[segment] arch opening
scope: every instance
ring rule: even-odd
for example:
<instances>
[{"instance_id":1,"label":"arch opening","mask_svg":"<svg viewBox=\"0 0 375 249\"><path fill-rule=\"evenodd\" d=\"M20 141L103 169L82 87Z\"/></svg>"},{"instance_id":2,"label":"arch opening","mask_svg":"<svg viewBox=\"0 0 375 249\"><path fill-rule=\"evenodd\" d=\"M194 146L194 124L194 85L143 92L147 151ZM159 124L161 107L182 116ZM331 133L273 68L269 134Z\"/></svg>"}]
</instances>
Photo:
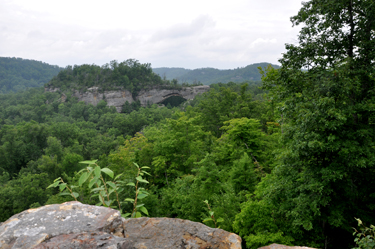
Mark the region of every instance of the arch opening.
<instances>
[{"instance_id":1,"label":"arch opening","mask_svg":"<svg viewBox=\"0 0 375 249\"><path fill-rule=\"evenodd\" d=\"M175 95L167 98L160 102L160 104L162 104L169 108L171 108L176 107L180 105L187 100L179 95Z\"/></svg>"}]
</instances>

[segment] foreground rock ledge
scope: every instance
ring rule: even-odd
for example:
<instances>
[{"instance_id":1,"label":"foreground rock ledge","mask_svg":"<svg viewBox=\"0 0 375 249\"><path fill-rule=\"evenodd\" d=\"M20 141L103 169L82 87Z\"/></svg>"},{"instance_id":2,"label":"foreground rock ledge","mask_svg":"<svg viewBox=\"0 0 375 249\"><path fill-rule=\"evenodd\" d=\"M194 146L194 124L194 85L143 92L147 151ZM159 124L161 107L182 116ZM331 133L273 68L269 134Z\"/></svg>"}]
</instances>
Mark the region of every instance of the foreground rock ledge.
<instances>
[{"instance_id":1,"label":"foreground rock ledge","mask_svg":"<svg viewBox=\"0 0 375 249\"><path fill-rule=\"evenodd\" d=\"M278 244L271 244L271 245L263 247L257 248L260 249L316 249L314 248L307 247L293 246L289 246Z\"/></svg>"},{"instance_id":2,"label":"foreground rock ledge","mask_svg":"<svg viewBox=\"0 0 375 249\"><path fill-rule=\"evenodd\" d=\"M79 248L109 248L113 249L120 248L148 249L165 248L187 248L192 249L215 248L224 249L228 248L235 249L241 248L241 238L235 234L219 229L214 229L199 223L180 219L160 218L153 218L123 219L118 211L108 208L81 204L80 202L69 202L61 204L50 205L34 209L30 209L13 216L0 226L0 249L21 248L27 249L32 248L54 248L58 249Z\"/></svg>"}]
</instances>

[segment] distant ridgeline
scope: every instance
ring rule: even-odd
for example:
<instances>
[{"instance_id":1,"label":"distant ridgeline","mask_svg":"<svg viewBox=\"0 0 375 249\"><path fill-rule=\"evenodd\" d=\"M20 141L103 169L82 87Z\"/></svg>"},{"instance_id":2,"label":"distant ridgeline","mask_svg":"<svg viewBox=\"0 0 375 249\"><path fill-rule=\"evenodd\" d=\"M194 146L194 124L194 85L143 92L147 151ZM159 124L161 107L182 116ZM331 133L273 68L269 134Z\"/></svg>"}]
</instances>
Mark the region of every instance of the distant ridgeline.
<instances>
[{"instance_id":1,"label":"distant ridgeline","mask_svg":"<svg viewBox=\"0 0 375 249\"><path fill-rule=\"evenodd\" d=\"M156 86L161 87L175 89L181 88L176 81L163 80L160 76L154 73L149 63L143 64L133 59L129 59L120 63L114 60L102 66L85 64L78 66L68 66L52 79L49 83L44 86L47 88L58 88L62 91L73 89L77 90L80 92L86 92L88 88L97 87L99 92L115 90L126 90L132 93L133 97L136 97L141 90L149 89Z\"/></svg>"},{"instance_id":2,"label":"distant ridgeline","mask_svg":"<svg viewBox=\"0 0 375 249\"><path fill-rule=\"evenodd\" d=\"M63 68L56 66L50 65L46 63L38 61L18 58L0 57L0 94L3 94L11 92L16 92L36 87L41 87L50 80L54 76L58 74Z\"/></svg>"},{"instance_id":3,"label":"distant ridgeline","mask_svg":"<svg viewBox=\"0 0 375 249\"><path fill-rule=\"evenodd\" d=\"M185 82L190 84L195 83L201 83L205 85L209 85L215 83L242 82L261 81L261 76L259 72L258 67L267 67L271 63L258 63L246 66L247 67L242 68L223 70L216 69L212 68L204 68L191 70L182 68L170 68L166 67L158 68L153 68L154 72L167 80L177 79L179 83L180 82ZM279 68L279 66L271 64L275 68Z\"/></svg>"}]
</instances>

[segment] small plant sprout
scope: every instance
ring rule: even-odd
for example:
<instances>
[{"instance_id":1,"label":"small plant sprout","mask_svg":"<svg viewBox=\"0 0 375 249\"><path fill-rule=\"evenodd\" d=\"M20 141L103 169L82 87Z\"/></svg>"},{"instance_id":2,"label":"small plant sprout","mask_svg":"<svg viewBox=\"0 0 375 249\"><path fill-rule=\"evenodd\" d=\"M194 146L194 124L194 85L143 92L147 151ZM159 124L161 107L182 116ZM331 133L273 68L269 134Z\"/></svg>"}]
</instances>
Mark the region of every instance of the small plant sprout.
<instances>
[{"instance_id":1,"label":"small plant sprout","mask_svg":"<svg viewBox=\"0 0 375 249\"><path fill-rule=\"evenodd\" d=\"M121 216L126 217L131 216L131 218L137 218L142 217L142 213L148 215L148 211L144 205L145 204L139 204L138 201L139 200L143 199L149 195L149 194L144 188L140 187L139 186L140 183L150 183L145 179L142 177L145 175L151 175L144 169L150 169L147 166L139 167L139 165L135 163L133 164L137 167L138 171L136 178L136 183L131 182L126 185L135 187L135 199L130 198L126 198L124 202L128 202L133 203L133 209L132 213L127 213Z\"/></svg>"},{"instance_id":2,"label":"small plant sprout","mask_svg":"<svg viewBox=\"0 0 375 249\"><path fill-rule=\"evenodd\" d=\"M58 178L54 180L54 183L48 186L47 189L52 187L56 187L58 186L61 193L59 194L62 195L68 195L72 196L77 202L77 197L80 195L76 192L73 192L72 189L77 187L72 185L69 189L69 186L65 183L61 177L58 177Z\"/></svg>"},{"instance_id":3,"label":"small plant sprout","mask_svg":"<svg viewBox=\"0 0 375 249\"><path fill-rule=\"evenodd\" d=\"M210 216L204 219L203 222L206 223L210 221L214 221L213 222L215 226L215 228L221 228L219 227L221 226L217 227L217 223L220 223L224 221L224 219L220 218L216 220L214 214L214 210L213 212L207 200L204 200L206 201L202 201L207 205L209 213Z\"/></svg>"},{"instance_id":4,"label":"small plant sprout","mask_svg":"<svg viewBox=\"0 0 375 249\"><path fill-rule=\"evenodd\" d=\"M102 168L97 164L97 160L93 160L89 161L83 161L79 163L90 165L83 169L76 174L81 174L78 182L81 187L89 178L90 180L88 186L91 190L91 192L94 192L94 197L98 195L99 201L98 206L102 205L106 207L116 207L121 211L121 205L118 196L119 193L123 191L121 187L123 181L117 181L121 175L121 174L114 177L113 171L108 168ZM106 181L104 178L102 172L108 176L114 180L112 181ZM114 198L110 197L113 193L116 197ZM112 205L117 201L117 207Z\"/></svg>"}]
</instances>

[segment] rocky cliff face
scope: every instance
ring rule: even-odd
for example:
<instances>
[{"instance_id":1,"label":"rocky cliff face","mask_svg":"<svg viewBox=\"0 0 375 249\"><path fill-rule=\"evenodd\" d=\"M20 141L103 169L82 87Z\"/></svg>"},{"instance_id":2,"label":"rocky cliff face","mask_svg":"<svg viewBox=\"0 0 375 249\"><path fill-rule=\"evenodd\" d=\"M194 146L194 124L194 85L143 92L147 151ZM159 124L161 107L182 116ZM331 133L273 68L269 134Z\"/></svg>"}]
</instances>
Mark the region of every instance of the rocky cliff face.
<instances>
[{"instance_id":1,"label":"rocky cliff face","mask_svg":"<svg viewBox=\"0 0 375 249\"><path fill-rule=\"evenodd\" d=\"M135 99L140 101L142 106L147 106L148 103L153 104L157 104L172 96L179 96L187 100L195 99L194 98L196 95L201 94L208 91L209 90L209 86L197 86L193 87L187 87L183 88L180 90L176 90L162 89L156 88L148 90L142 90Z\"/></svg>"},{"instance_id":2,"label":"rocky cliff face","mask_svg":"<svg viewBox=\"0 0 375 249\"><path fill-rule=\"evenodd\" d=\"M50 205L34 209L29 209L12 217L0 225L0 249L31 248L54 248L58 249L93 248L105 248L109 249L122 248L142 249L173 248L200 249L204 248L241 249L241 238L235 234L219 229L211 228L199 223L186 220L165 218L151 218L123 219L117 210L102 207L86 205L74 201L61 204Z\"/></svg>"},{"instance_id":3,"label":"rocky cliff face","mask_svg":"<svg viewBox=\"0 0 375 249\"><path fill-rule=\"evenodd\" d=\"M88 91L81 93L78 91L74 91L73 96L78 98L79 101L84 101L85 103L89 103L95 106L100 102L98 101L104 100L106 101L108 106L113 106L116 108L117 112L121 112L121 109L124 103L127 101L130 103L134 102L134 100L130 91L126 90L110 91L106 91L102 93L98 92L98 87L93 87L88 89L86 90Z\"/></svg>"},{"instance_id":4,"label":"rocky cliff face","mask_svg":"<svg viewBox=\"0 0 375 249\"><path fill-rule=\"evenodd\" d=\"M164 100L172 96L179 96L187 100L193 99L197 95L205 92L209 90L209 86L197 86L193 87L185 87L180 90L174 90L158 88L155 88L147 90L142 90L134 100L130 91L126 90L109 91L99 92L97 87L88 88L86 92L80 92L76 90L73 92L73 96L78 98L79 101L83 101L87 103L93 104L95 106L102 100L106 101L108 106L114 106L119 113L123 105L127 101L130 103L139 100L142 106L146 106L149 104L156 104L160 103ZM61 90L57 88L45 88L45 91L52 92L58 92Z\"/></svg>"}]
</instances>

